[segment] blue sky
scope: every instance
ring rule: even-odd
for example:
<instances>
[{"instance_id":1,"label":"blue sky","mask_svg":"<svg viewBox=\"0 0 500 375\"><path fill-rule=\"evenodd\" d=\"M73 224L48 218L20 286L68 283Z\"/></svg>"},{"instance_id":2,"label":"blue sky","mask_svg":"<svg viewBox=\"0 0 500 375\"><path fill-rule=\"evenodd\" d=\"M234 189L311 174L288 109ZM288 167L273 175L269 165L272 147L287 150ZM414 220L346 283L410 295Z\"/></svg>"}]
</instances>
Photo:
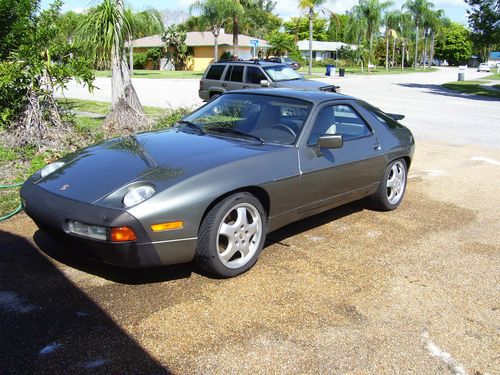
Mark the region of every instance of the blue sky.
<instances>
[{"instance_id":1,"label":"blue sky","mask_svg":"<svg viewBox=\"0 0 500 375\"><path fill-rule=\"evenodd\" d=\"M127 1L125 2L137 10L153 7L160 10L167 9L174 11L187 10L193 0L146 0L142 1ZM467 6L463 0L434 0L435 9L443 9L448 17L454 21L467 25L467 16L466 12ZM296 6L298 0L278 0L277 3L276 11L282 18L287 19L300 13ZM327 0L325 7L337 13L343 13L357 3L357 0ZM80 11L99 2L98 0L64 0L63 11L71 10ZM394 8L400 8L404 0L394 0ZM41 0L41 4L43 8L47 7L53 0Z\"/></svg>"}]
</instances>

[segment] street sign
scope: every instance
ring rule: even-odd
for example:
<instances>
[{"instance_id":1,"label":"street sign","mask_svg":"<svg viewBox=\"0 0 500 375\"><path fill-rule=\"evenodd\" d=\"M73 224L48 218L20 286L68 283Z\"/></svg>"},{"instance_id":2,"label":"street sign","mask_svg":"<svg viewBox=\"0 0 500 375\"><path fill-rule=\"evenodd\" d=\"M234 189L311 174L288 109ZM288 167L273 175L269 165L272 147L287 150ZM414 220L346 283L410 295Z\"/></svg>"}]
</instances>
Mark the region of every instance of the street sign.
<instances>
[{"instance_id":1,"label":"street sign","mask_svg":"<svg viewBox=\"0 0 500 375\"><path fill-rule=\"evenodd\" d=\"M251 43L249 44L255 47L259 47L260 43L259 44L259 40L255 39L251 39L249 42Z\"/></svg>"}]
</instances>

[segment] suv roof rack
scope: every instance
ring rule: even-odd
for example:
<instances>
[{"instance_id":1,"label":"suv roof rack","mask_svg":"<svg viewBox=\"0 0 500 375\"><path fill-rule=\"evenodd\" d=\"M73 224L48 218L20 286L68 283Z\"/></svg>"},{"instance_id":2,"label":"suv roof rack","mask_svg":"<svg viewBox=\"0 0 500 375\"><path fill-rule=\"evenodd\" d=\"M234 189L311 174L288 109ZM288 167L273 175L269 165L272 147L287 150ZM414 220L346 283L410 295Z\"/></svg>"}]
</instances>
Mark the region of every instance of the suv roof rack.
<instances>
[{"instance_id":1,"label":"suv roof rack","mask_svg":"<svg viewBox=\"0 0 500 375\"><path fill-rule=\"evenodd\" d=\"M252 64L260 65L261 60L256 60L258 59L252 60L241 60L221 59L223 60L218 60L217 63L227 63Z\"/></svg>"}]
</instances>

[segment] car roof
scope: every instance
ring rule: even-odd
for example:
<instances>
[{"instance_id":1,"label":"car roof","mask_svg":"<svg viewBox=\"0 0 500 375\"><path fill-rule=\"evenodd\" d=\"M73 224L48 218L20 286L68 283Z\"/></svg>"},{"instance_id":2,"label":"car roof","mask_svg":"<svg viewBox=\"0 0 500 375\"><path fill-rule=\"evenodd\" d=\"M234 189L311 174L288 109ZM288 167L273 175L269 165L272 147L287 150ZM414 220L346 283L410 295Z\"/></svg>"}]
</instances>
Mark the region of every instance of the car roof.
<instances>
[{"instance_id":1,"label":"car roof","mask_svg":"<svg viewBox=\"0 0 500 375\"><path fill-rule=\"evenodd\" d=\"M260 88L258 89L253 89L235 90L224 93L224 95L239 94L252 94L276 96L280 96L290 98L303 100L311 102L315 104L331 100L352 99L357 99L347 95L336 93L317 90L307 90L283 88L275 88L271 89L265 88Z\"/></svg>"},{"instance_id":2,"label":"car roof","mask_svg":"<svg viewBox=\"0 0 500 375\"><path fill-rule=\"evenodd\" d=\"M267 61L259 60L247 61L249 60L242 61L238 61L226 60L224 61L220 61L212 63L211 65L217 65L219 64L224 65L233 64L242 65L263 66L280 66L278 65L288 66L287 64L283 64Z\"/></svg>"}]
</instances>

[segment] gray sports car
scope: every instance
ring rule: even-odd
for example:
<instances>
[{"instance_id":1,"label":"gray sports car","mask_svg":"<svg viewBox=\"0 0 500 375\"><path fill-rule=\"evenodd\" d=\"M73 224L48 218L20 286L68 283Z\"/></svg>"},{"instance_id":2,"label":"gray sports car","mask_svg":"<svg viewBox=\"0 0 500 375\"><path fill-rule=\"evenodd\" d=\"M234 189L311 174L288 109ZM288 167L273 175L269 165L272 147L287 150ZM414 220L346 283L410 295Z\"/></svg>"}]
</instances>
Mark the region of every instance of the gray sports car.
<instances>
[{"instance_id":1,"label":"gray sports car","mask_svg":"<svg viewBox=\"0 0 500 375\"><path fill-rule=\"evenodd\" d=\"M254 265L262 249L267 233L290 223L346 203L367 197L381 210L392 210L399 206L405 192L407 172L414 152L414 139L410 131L398 122L404 116L388 114L358 99L328 92L256 89L227 93L190 114L170 129L109 140L67 156L41 169L24 183L21 194L25 210L41 229L62 240L68 253L126 267L145 267L195 261L207 271L220 277L231 277L243 273Z\"/></svg>"}]
</instances>

